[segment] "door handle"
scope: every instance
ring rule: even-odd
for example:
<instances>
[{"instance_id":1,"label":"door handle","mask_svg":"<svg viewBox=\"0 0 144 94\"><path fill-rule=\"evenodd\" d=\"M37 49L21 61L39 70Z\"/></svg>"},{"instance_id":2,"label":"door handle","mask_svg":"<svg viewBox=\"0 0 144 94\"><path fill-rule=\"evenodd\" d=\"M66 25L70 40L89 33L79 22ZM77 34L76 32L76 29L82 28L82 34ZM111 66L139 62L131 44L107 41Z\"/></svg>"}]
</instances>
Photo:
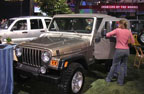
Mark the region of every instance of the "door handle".
<instances>
[{"instance_id":1,"label":"door handle","mask_svg":"<svg viewBox=\"0 0 144 94\"><path fill-rule=\"evenodd\" d=\"M45 32L45 30L41 30L40 32Z\"/></svg>"},{"instance_id":2,"label":"door handle","mask_svg":"<svg viewBox=\"0 0 144 94\"><path fill-rule=\"evenodd\" d=\"M29 33L25 31L23 32L21 33Z\"/></svg>"}]
</instances>

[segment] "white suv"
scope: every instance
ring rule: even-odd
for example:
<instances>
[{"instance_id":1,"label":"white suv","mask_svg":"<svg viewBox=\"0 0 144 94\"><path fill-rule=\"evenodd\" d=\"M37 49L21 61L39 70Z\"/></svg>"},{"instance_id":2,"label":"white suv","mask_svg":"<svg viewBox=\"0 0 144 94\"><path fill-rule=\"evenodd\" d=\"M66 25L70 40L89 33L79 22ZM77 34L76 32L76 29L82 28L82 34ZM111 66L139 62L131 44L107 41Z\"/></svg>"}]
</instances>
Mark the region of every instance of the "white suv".
<instances>
[{"instance_id":1,"label":"white suv","mask_svg":"<svg viewBox=\"0 0 144 94\"><path fill-rule=\"evenodd\" d=\"M19 43L24 41L28 41L38 37L41 34L47 31L48 26L52 18L51 17L37 16L25 16L23 17L19 17L11 18L3 24L1 25L0 30L0 35L2 38L2 43L5 43L7 38L11 38L13 43Z\"/></svg>"}]
</instances>

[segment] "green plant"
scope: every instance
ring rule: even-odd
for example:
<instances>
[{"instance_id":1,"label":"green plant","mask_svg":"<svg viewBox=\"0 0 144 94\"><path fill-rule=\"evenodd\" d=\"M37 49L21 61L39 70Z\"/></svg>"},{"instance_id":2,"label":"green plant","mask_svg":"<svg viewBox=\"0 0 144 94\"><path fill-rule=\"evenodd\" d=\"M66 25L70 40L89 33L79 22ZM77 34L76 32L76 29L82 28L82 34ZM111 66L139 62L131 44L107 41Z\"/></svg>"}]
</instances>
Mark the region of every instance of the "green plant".
<instances>
[{"instance_id":1,"label":"green plant","mask_svg":"<svg viewBox=\"0 0 144 94\"><path fill-rule=\"evenodd\" d=\"M39 0L41 1L37 0L38 1L40 1L38 3L40 7L41 10L50 16L52 16L56 14L68 14L72 13L72 12L68 5L66 0Z\"/></svg>"},{"instance_id":2,"label":"green plant","mask_svg":"<svg viewBox=\"0 0 144 94\"><path fill-rule=\"evenodd\" d=\"M13 40L9 37L7 38L6 39L7 43L9 43Z\"/></svg>"}]
</instances>

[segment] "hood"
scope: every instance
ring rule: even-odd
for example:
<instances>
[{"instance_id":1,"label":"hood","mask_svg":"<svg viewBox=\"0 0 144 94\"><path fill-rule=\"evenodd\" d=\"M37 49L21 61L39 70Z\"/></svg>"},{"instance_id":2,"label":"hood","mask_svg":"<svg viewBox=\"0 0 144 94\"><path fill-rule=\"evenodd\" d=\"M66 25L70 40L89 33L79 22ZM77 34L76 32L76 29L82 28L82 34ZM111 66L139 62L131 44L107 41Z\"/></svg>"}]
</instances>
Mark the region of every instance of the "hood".
<instances>
[{"instance_id":1,"label":"hood","mask_svg":"<svg viewBox=\"0 0 144 94\"><path fill-rule=\"evenodd\" d=\"M71 37L73 38L65 37L40 37L40 38L33 40L30 42L24 43L23 46L31 47L35 48L44 49L48 49L52 51L52 54L53 56L60 55L68 54L81 51L83 49L87 48L90 44L89 40L85 38L86 39L79 37Z\"/></svg>"},{"instance_id":2,"label":"hood","mask_svg":"<svg viewBox=\"0 0 144 94\"><path fill-rule=\"evenodd\" d=\"M7 29L0 29L0 32L9 30Z\"/></svg>"}]
</instances>

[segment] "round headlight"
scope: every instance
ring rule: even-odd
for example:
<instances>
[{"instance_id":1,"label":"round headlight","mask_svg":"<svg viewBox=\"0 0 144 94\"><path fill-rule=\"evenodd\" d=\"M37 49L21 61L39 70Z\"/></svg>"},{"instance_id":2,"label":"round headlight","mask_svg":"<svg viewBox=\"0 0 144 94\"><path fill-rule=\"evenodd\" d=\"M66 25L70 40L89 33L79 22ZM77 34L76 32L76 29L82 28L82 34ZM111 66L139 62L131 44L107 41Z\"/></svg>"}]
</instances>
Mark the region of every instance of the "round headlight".
<instances>
[{"instance_id":1,"label":"round headlight","mask_svg":"<svg viewBox=\"0 0 144 94\"><path fill-rule=\"evenodd\" d=\"M22 48L19 48L19 47L15 49L16 55L16 56L20 57L22 54Z\"/></svg>"},{"instance_id":2,"label":"round headlight","mask_svg":"<svg viewBox=\"0 0 144 94\"><path fill-rule=\"evenodd\" d=\"M51 57L51 52L49 51L44 51L46 52L42 52L41 57L42 61L46 63L50 61Z\"/></svg>"}]
</instances>

